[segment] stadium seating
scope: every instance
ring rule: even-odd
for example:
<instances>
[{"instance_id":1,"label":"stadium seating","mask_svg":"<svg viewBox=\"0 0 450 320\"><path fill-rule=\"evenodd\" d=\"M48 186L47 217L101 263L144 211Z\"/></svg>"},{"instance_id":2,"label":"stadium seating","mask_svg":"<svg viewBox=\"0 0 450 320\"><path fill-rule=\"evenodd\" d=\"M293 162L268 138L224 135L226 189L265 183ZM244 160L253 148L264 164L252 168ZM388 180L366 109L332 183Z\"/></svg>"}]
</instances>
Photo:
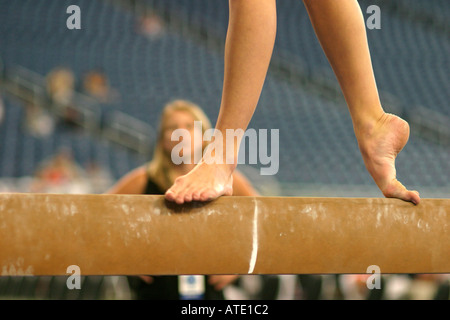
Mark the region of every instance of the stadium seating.
<instances>
[{"instance_id":1,"label":"stadium seating","mask_svg":"<svg viewBox=\"0 0 450 320\"><path fill-rule=\"evenodd\" d=\"M102 105L102 113L118 110L157 127L160 111L166 102L178 98L190 99L203 107L212 120L216 118L220 101L223 66L222 53L204 45L189 35L189 29L182 34L168 25L158 37L150 38L139 31L139 20L131 11L107 1L56 1L46 0L21 2L1 0L0 21L1 57L6 68L19 64L43 76L61 65L72 69L78 80L80 89L82 76L90 70L100 69L106 73L111 85L120 95L116 101ZM359 154L348 113L345 106L311 92L306 88L269 74L261 97L260 104L249 127L257 129L280 129L280 169L276 177L281 183L296 184L357 185L372 185ZM396 17L394 13L383 11L382 29L368 31L379 88L401 101L401 113L411 111L413 106L420 105L448 114L448 64L449 40L441 34L414 22ZM94 139L87 134L66 132L58 126L53 136L44 139L30 137L19 129L23 111L9 98L6 103L8 121L2 125L1 176L18 176L30 174L35 164L63 144L72 147L78 160L97 159L111 170L116 179L143 161L131 152ZM282 57L287 53L295 56L306 66L309 77L324 77L334 82L334 76L312 30L309 20L301 1L278 1L279 28L274 57ZM410 142L400 156L398 173L405 185L449 187L449 151L412 135ZM228 16L227 1L217 1L213 6L210 1L194 0L145 0L158 12L172 14L171 19L187 19L191 25L200 25L218 36L225 36ZM82 14L82 30L68 30L66 26L66 7L71 4L79 4Z\"/></svg>"}]
</instances>

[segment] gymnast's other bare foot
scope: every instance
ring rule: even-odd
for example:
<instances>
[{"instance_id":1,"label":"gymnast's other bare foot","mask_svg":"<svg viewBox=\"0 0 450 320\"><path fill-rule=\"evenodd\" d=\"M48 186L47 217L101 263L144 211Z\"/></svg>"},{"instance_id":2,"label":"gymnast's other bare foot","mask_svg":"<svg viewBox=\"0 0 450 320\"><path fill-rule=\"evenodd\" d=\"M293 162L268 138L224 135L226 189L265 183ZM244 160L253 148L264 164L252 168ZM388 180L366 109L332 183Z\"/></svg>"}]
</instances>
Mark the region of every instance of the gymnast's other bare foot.
<instances>
[{"instance_id":1,"label":"gymnast's other bare foot","mask_svg":"<svg viewBox=\"0 0 450 320\"><path fill-rule=\"evenodd\" d=\"M359 131L355 130L358 142L366 168L385 197L392 198L396 198L411 202L417 205L420 201L419 192L407 190L405 186L399 182L396 178L395 159L406 144L409 138L409 126L407 122L400 118L392 114L384 113L382 117L371 127L363 131Z\"/></svg>"},{"instance_id":2,"label":"gymnast's other bare foot","mask_svg":"<svg viewBox=\"0 0 450 320\"><path fill-rule=\"evenodd\" d=\"M232 185L233 181L232 174L236 165L211 163L206 163L203 160L198 164L187 174L176 179L174 185L166 191L165 197L167 200L176 202L178 204L183 204L184 202L199 201L210 201L224 195L232 195Z\"/></svg>"}]
</instances>

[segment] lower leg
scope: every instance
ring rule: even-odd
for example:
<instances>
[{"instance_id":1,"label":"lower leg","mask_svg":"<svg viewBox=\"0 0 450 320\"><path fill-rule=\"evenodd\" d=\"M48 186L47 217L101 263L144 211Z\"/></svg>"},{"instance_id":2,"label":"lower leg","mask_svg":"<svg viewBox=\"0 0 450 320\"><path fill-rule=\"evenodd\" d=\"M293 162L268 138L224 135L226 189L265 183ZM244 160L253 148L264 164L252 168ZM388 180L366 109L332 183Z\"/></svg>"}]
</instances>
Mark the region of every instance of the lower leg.
<instances>
[{"instance_id":1,"label":"lower leg","mask_svg":"<svg viewBox=\"0 0 450 320\"><path fill-rule=\"evenodd\" d=\"M215 128L222 133L221 137L226 137L226 129L245 131L252 117L258 102L265 79L271 57L276 35L276 5L275 0L229 0L230 16L225 49L225 63L222 99L219 114ZM212 163L203 159L190 173L177 179L175 183L166 193L166 198L177 203L194 200L199 200L203 201L216 198L222 195L230 195L232 191L232 173L237 164L239 140L230 147L234 151L232 155L227 155L225 151L217 149L216 152L220 152L222 157L222 164ZM211 143L230 149L227 145L228 141L216 141Z\"/></svg>"},{"instance_id":2,"label":"lower leg","mask_svg":"<svg viewBox=\"0 0 450 320\"><path fill-rule=\"evenodd\" d=\"M275 0L229 0L230 17L225 47L225 66L222 99L216 129L221 130L224 134L226 129L246 129L256 108L265 79L274 46L276 31L276 5Z\"/></svg>"},{"instance_id":3,"label":"lower leg","mask_svg":"<svg viewBox=\"0 0 450 320\"><path fill-rule=\"evenodd\" d=\"M367 124L375 122L384 114L380 101L373 71L362 12L356 0L304 0L308 12L315 31L323 49L335 73L344 94L354 124L355 130L364 129Z\"/></svg>"},{"instance_id":4,"label":"lower leg","mask_svg":"<svg viewBox=\"0 0 450 320\"><path fill-rule=\"evenodd\" d=\"M362 12L356 0L303 0L308 11L312 24L324 51L336 75L347 103L352 120L355 133L366 167L383 194L388 197L394 197L413 202L417 204L420 200L417 192L408 190L396 179L395 158L409 140L409 125L403 120L393 115L386 114L381 105L374 75Z\"/></svg>"},{"instance_id":5,"label":"lower leg","mask_svg":"<svg viewBox=\"0 0 450 320\"><path fill-rule=\"evenodd\" d=\"M274 45L276 33L276 5L275 0L229 0L230 17L225 46L224 77L221 104L215 129L219 131L222 137L226 138L226 130L246 130L256 108L266 76ZM223 147L233 151L233 159L226 159L225 149L223 153L224 162L236 164L240 139L236 142L222 140Z\"/></svg>"}]
</instances>

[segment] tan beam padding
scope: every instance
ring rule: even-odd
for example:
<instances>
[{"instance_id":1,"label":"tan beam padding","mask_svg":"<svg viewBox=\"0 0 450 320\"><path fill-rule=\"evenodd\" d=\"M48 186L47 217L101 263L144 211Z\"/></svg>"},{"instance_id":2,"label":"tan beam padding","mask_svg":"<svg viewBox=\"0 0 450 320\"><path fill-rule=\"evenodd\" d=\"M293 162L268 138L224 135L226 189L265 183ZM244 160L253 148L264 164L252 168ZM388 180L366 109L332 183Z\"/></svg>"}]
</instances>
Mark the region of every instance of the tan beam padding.
<instances>
[{"instance_id":1,"label":"tan beam padding","mask_svg":"<svg viewBox=\"0 0 450 320\"><path fill-rule=\"evenodd\" d=\"M181 274L321 274L366 273L369 266L377 265L382 273L450 273L450 199L425 199L417 206L397 199L359 198L246 197L223 197L208 203L193 203L179 206L164 200L163 196L137 195L73 195L51 194L0 194L0 275L68 275L67 268L72 265L79 266L82 275L136 275L141 274L158 275Z\"/></svg>"}]
</instances>

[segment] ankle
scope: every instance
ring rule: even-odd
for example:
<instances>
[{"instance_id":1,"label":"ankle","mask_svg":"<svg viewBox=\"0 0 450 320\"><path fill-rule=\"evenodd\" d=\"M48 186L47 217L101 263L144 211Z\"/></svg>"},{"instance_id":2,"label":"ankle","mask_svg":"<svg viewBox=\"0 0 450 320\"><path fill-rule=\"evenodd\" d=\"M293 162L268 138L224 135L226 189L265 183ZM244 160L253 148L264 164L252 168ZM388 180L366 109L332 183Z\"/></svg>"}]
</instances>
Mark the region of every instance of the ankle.
<instances>
[{"instance_id":1,"label":"ankle","mask_svg":"<svg viewBox=\"0 0 450 320\"><path fill-rule=\"evenodd\" d=\"M206 147L202 157L201 162L208 164L211 164L225 166L232 172L237 167L238 157L237 153L233 152L227 152L223 146L213 143L211 143Z\"/></svg>"},{"instance_id":2,"label":"ankle","mask_svg":"<svg viewBox=\"0 0 450 320\"><path fill-rule=\"evenodd\" d=\"M384 112L372 116L368 116L363 118L355 119L353 121L353 125L355 133L357 139L362 139L367 138L373 135L382 124L385 123L388 117L388 114Z\"/></svg>"},{"instance_id":3,"label":"ankle","mask_svg":"<svg viewBox=\"0 0 450 320\"><path fill-rule=\"evenodd\" d=\"M203 158L206 162L218 164L225 164L233 170L236 168L238 161L239 146L243 135L222 135L220 131L216 129L215 134L210 143L206 147L203 154Z\"/></svg>"}]
</instances>

